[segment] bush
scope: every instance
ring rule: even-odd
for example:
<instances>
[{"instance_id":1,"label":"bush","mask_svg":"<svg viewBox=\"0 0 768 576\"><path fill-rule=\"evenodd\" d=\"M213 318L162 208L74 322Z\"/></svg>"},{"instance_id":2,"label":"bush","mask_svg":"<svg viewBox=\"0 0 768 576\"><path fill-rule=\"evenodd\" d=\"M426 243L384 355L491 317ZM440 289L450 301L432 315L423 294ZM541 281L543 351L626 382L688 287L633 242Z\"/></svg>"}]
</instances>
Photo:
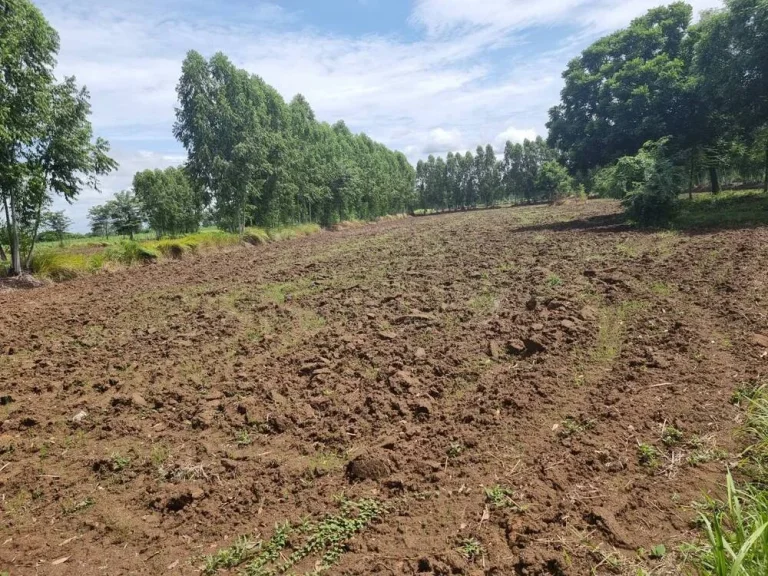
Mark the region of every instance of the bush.
<instances>
[{"instance_id":1,"label":"bush","mask_svg":"<svg viewBox=\"0 0 768 576\"><path fill-rule=\"evenodd\" d=\"M647 142L636 155L621 158L612 166L599 170L595 176L595 190L603 196L620 198L629 218L642 225L657 225L666 223L674 216L678 207L678 197L683 188L684 176L682 169L676 165L667 152L668 139L664 138L657 141Z\"/></svg>"}]
</instances>

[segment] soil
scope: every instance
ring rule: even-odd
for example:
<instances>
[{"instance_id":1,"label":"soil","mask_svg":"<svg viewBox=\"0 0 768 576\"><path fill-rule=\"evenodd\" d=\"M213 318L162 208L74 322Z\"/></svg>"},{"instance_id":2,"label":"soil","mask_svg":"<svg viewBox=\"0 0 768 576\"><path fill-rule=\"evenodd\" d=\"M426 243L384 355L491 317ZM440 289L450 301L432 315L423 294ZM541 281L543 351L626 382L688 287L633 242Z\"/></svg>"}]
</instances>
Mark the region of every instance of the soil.
<instances>
[{"instance_id":1,"label":"soil","mask_svg":"<svg viewBox=\"0 0 768 576\"><path fill-rule=\"evenodd\" d=\"M638 231L622 225L615 202L591 201L584 203L471 212L392 221L258 247L250 246L113 272L36 289L0 291L0 568L13 574L198 574L204 557L231 545L240 534L257 534L268 540L276 525L338 513L340 499L375 498L387 511L347 542L330 574L634 574L640 566L657 574L680 573L678 546L697 537L695 501L722 494L726 468L739 459L734 433L743 410L731 403L734 392L765 374L767 360L768 230L758 229L680 233ZM664 559L643 551L665 545ZM312 570L311 557L296 569Z\"/></svg>"}]
</instances>

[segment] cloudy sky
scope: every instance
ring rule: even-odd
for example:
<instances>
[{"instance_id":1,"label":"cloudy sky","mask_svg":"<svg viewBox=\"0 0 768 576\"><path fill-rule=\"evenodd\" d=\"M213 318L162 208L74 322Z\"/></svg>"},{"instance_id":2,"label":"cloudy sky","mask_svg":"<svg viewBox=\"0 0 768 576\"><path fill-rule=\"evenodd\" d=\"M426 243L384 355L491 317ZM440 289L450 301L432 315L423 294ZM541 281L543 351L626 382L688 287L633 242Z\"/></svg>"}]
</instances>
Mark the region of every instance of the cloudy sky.
<instances>
[{"instance_id":1,"label":"cloudy sky","mask_svg":"<svg viewBox=\"0 0 768 576\"><path fill-rule=\"evenodd\" d=\"M626 25L632 18L661 3L655 0L304 0L37 0L37 4L61 35L58 74L74 75L91 91L95 132L109 140L121 170L104 180L102 195L87 190L72 207L57 201L56 208L66 210L79 232L87 229L86 211L121 189L128 188L135 171L182 163L186 155L171 134L181 61L188 50L195 49L207 56L222 50L237 65L263 77L288 99L300 92L306 96L319 119L331 122L344 118L348 126L405 153L414 162L425 155L467 150L490 141L495 146L544 134L548 108L557 102L562 83L560 75L569 60L597 37ZM720 6L720 0L693 0L695 11Z\"/></svg>"}]
</instances>

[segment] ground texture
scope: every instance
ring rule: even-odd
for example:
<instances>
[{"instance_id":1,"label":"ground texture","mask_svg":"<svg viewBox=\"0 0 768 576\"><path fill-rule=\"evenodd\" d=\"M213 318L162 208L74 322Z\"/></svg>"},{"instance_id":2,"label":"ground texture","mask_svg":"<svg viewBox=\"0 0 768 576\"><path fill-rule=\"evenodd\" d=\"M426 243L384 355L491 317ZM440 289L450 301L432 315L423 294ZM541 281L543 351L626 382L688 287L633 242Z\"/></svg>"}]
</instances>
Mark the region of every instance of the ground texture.
<instances>
[{"instance_id":1,"label":"ground texture","mask_svg":"<svg viewBox=\"0 0 768 576\"><path fill-rule=\"evenodd\" d=\"M738 459L738 409L730 404L734 393L766 371L766 327L768 231L763 229L671 234L635 231L620 224L613 202L592 201L586 204L507 209L412 218L259 247L246 247L91 277L44 288L0 292L0 568L13 574L197 574L208 561L209 573L245 570L247 574L544 574L679 573L679 543L696 538L696 503L705 494L720 494L726 467Z\"/></svg>"}]
</instances>

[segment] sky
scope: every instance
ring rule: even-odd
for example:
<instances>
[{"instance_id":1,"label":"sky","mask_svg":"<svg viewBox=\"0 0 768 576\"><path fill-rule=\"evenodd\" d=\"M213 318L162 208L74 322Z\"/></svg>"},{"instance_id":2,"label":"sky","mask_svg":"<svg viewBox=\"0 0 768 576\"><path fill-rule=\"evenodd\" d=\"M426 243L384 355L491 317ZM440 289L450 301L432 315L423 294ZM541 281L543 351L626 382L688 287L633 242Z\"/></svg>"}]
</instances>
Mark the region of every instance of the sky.
<instances>
[{"instance_id":1,"label":"sky","mask_svg":"<svg viewBox=\"0 0 768 576\"><path fill-rule=\"evenodd\" d=\"M558 102L566 63L598 37L622 27L662 1L654 0L244 0L36 0L36 4L62 37L56 75L73 75L90 90L94 133L109 140L120 170L101 180L101 192L86 189L72 206L59 199L53 205L74 220L73 231L88 231L87 209L108 200L115 192L129 188L135 171L181 164L187 156L172 134L176 101L175 88L186 51L194 49L208 57L221 50L237 65L261 76L288 100L298 93L305 95L319 120L334 122L342 118L350 128L405 153L412 163L431 154L443 155L450 151L466 151L491 142L497 150L506 142L546 135L547 110ZM720 0L692 0L695 12L720 6Z\"/></svg>"}]
</instances>

